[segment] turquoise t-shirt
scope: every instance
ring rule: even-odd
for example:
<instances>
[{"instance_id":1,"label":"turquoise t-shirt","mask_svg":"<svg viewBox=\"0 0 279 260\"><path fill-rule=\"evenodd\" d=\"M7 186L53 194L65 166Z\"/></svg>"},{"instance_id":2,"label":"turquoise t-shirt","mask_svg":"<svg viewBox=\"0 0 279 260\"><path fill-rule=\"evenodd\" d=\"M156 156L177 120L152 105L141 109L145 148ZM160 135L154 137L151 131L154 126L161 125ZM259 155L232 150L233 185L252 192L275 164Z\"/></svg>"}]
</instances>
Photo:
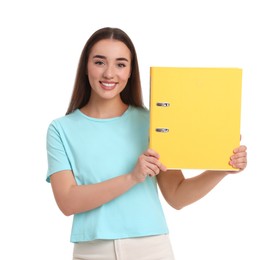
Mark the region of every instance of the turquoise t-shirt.
<instances>
[{"instance_id":1,"label":"turquoise t-shirt","mask_svg":"<svg viewBox=\"0 0 279 260\"><path fill-rule=\"evenodd\" d=\"M47 134L47 143L48 165L47 181L50 182L50 176L55 173L62 170L71 170L73 173L78 185L98 183L117 176L131 172L135 165L139 156L148 148L149 111L130 106L122 116L108 119L98 119L86 116L78 109L70 114L55 120L50 124ZM151 178L147 177L145 181L134 186L127 192L107 203L95 209L74 215L71 236L71 242L76 242L89 241L97 239L114 239L155 235L169 233L158 194L156 177Z\"/></svg>"}]
</instances>

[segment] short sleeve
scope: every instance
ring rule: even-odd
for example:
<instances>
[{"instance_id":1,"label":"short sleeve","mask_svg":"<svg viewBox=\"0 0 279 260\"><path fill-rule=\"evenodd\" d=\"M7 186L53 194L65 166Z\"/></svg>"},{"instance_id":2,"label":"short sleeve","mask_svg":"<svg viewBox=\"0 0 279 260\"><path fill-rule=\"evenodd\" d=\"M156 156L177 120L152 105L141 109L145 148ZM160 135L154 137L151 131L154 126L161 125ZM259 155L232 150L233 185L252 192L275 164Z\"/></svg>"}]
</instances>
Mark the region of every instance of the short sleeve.
<instances>
[{"instance_id":1,"label":"short sleeve","mask_svg":"<svg viewBox=\"0 0 279 260\"><path fill-rule=\"evenodd\" d=\"M63 142L62 138L56 125L53 121L49 126L47 132L47 150L48 168L46 181L50 183L50 177L53 173L64 170L71 170L71 165L68 158Z\"/></svg>"}]
</instances>

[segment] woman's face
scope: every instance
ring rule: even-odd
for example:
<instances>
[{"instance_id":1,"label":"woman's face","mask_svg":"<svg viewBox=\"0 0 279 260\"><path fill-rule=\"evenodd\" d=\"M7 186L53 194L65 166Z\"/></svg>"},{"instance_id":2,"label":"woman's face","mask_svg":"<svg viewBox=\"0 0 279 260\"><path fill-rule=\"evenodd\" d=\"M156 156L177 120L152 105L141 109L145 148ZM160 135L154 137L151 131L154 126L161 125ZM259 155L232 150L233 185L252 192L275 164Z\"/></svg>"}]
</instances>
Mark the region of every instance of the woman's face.
<instances>
[{"instance_id":1,"label":"woman's face","mask_svg":"<svg viewBox=\"0 0 279 260\"><path fill-rule=\"evenodd\" d=\"M122 42L117 40L110 39L106 39L98 42L93 46L90 52L87 65L87 70L89 82L91 86L92 94L92 99L106 99L104 100L119 98L120 100L120 94L125 87L127 83L131 73L131 55L130 51L126 45Z\"/></svg>"}]
</instances>

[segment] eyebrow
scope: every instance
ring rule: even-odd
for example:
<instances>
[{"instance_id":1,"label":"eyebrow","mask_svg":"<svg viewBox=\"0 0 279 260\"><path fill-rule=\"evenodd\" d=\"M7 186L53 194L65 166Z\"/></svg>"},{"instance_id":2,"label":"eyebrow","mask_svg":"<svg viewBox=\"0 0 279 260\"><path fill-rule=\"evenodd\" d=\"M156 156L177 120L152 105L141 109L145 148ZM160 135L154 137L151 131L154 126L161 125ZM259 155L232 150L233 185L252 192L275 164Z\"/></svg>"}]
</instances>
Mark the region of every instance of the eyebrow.
<instances>
[{"instance_id":1,"label":"eyebrow","mask_svg":"<svg viewBox=\"0 0 279 260\"><path fill-rule=\"evenodd\" d=\"M93 56L93 58L106 59L106 57L102 55L97 55ZM125 61L129 62L129 60L123 57L120 57L115 60L120 61Z\"/></svg>"}]
</instances>

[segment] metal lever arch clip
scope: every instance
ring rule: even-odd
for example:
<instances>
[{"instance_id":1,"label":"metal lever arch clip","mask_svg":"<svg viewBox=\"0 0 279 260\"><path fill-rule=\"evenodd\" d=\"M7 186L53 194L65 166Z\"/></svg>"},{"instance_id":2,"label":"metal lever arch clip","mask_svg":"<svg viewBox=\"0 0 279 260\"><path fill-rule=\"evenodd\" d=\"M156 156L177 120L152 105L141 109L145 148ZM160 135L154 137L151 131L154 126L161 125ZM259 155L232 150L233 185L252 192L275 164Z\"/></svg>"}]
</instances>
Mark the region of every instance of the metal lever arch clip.
<instances>
[{"instance_id":1,"label":"metal lever arch clip","mask_svg":"<svg viewBox=\"0 0 279 260\"><path fill-rule=\"evenodd\" d=\"M162 107L169 107L170 105L170 103L166 102L157 102L156 105ZM169 129L167 128L156 128L156 132L164 133L168 133L169 131Z\"/></svg>"},{"instance_id":2,"label":"metal lever arch clip","mask_svg":"<svg viewBox=\"0 0 279 260\"><path fill-rule=\"evenodd\" d=\"M170 103L166 102L157 102L156 105L158 106L165 107L169 107L170 105Z\"/></svg>"},{"instance_id":3,"label":"metal lever arch clip","mask_svg":"<svg viewBox=\"0 0 279 260\"><path fill-rule=\"evenodd\" d=\"M166 133L170 131L169 130L168 128L156 128L156 132Z\"/></svg>"}]
</instances>

